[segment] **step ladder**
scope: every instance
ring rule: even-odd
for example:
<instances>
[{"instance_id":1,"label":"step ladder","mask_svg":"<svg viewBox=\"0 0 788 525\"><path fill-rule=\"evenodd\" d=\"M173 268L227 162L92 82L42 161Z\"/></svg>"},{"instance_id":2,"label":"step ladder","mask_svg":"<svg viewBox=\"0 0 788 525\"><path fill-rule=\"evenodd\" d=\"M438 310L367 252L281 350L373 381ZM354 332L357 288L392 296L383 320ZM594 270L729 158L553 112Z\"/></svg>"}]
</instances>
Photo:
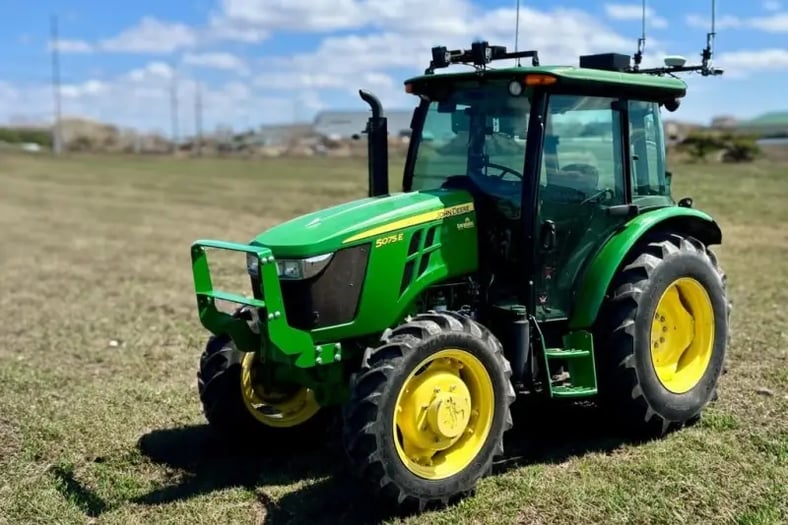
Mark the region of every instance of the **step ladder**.
<instances>
[{"instance_id":1,"label":"step ladder","mask_svg":"<svg viewBox=\"0 0 788 525\"><path fill-rule=\"evenodd\" d=\"M594 359L593 338L591 333L586 331L577 331L566 334L563 338L564 348L545 348L544 353L546 369L549 380L548 384L551 397L558 398L579 398L592 396L597 394L597 383ZM569 376L568 380L553 380L550 371L550 364L561 360L565 365Z\"/></svg>"}]
</instances>

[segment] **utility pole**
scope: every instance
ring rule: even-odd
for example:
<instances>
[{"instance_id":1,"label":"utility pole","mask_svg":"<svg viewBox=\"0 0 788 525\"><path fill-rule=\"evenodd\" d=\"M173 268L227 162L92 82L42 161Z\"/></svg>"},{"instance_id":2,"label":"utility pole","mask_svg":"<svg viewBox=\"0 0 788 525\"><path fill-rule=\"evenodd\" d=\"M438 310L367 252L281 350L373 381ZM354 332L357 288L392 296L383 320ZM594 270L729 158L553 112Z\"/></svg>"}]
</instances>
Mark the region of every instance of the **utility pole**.
<instances>
[{"instance_id":1,"label":"utility pole","mask_svg":"<svg viewBox=\"0 0 788 525\"><path fill-rule=\"evenodd\" d=\"M171 121L172 147L172 152L174 153L178 151L178 104L177 81L177 76L175 66L173 62L170 90Z\"/></svg>"},{"instance_id":2,"label":"utility pole","mask_svg":"<svg viewBox=\"0 0 788 525\"><path fill-rule=\"evenodd\" d=\"M195 130L197 155L200 156L202 152L202 142L203 138L202 127L202 104L201 85L199 80L195 80Z\"/></svg>"},{"instance_id":3,"label":"utility pole","mask_svg":"<svg viewBox=\"0 0 788 525\"><path fill-rule=\"evenodd\" d=\"M52 57L52 82L54 101L54 120L52 132L53 150L56 155L60 155L62 151L61 109L60 69L59 58L58 23L57 15L51 16L51 35Z\"/></svg>"}]
</instances>

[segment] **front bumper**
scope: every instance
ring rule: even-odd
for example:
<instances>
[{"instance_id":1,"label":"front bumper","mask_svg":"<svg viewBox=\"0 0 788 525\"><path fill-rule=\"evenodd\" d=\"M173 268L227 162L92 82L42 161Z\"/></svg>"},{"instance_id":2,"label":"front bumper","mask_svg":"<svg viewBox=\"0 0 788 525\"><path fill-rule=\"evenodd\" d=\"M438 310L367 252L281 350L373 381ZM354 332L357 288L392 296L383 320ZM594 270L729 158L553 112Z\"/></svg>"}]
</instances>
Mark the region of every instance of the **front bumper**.
<instances>
[{"instance_id":1,"label":"front bumper","mask_svg":"<svg viewBox=\"0 0 788 525\"><path fill-rule=\"evenodd\" d=\"M288 324L276 263L271 250L263 246L211 240L198 240L192 244L191 250L193 275L200 321L204 327L214 334L228 334L233 340L237 348L244 352L260 352L261 361L269 360L302 368L308 368L340 362L342 358L342 348L340 342L315 344L310 332L294 328ZM259 261L260 282L259 299L214 289L212 281L206 249L226 250L255 255ZM217 299L248 306L255 314L250 321L220 310L215 305Z\"/></svg>"}]
</instances>

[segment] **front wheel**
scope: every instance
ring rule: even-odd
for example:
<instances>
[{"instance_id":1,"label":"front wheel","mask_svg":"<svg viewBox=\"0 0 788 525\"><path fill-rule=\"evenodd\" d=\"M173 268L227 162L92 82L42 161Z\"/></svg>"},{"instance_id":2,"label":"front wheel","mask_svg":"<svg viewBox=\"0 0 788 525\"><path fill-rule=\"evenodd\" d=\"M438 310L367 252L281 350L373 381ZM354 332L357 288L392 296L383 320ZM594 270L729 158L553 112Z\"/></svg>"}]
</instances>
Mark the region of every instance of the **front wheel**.
<instances>
[{"instance_id":1,"label":"front wheel","mask_svg":"<svg viewBox=\"0 0 788 525\"><path fill-rule=\"evenodd\" d=\"M356 473L381 493L385 500L406 509L442 505L471 493L479 479L490 472L494 456L503 454L503 433L513 425L509 406L516 398L510 381L511 369L503 355L501 345L491 333L468 317L454 313L430 313L420 315L383 335L381 346L366 350L361 369L351 384L351 397L345 409L343 434L345 450Z\"/></svg>"},{"instance_id":2,"label":"front wheel","mask_svg":"<svg viewBox=\"0 0 788 525\"><path fill-rule=\"evenodd\" d=\"M318 405L311 390L303 387L280 385L277 389L265 388L258 378L259 370L255 354L242 352L236 349L228 335L210 337L200 361L200 367L197 375L199 392L204 414L212 428L224 436L253 443L261 438L269 444L274 441L283 445L304 438L325 432L325 427L329 423L326 411Z\"/></svg>"},{"instance_id":3,"label":"front wheel","mask_svg":"<svg viewBox=\"0 0 788 525\"><path fill-rule=\"evenodd\" d=\"M625 429L646 437L660 436L697 418L716 393L717 383L723 368L729 332L729 306L725 286L725 277L714 255L697 239L671 234L665 234L644 245L615 278L596 334L598 343L600 390L601 398Z\"/></svg>"}]
</instances>

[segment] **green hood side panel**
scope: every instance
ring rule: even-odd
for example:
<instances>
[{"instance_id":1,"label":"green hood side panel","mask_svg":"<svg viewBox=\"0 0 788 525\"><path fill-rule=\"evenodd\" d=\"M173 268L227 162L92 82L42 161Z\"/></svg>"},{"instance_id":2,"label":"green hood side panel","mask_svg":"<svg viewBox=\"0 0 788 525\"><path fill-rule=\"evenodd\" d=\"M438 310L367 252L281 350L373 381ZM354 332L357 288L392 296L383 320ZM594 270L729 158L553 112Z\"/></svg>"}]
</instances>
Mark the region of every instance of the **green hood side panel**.
<instances>
[{"instance_id":1,"label":"green hood side panel","mask_svg":"<svg viewBox=\"0 0 788 525\"><path fill-rule=\"evenodd\" d=\"M316 345L377 333L400 322L410 311L419 294L428 286L449 278L462 276L474 272L478 266L478 243L475 213L472 196L466 192L455 190L431 190L357 200L300 217L277 226L259 235L253 243L270 248L276 258L305 257L336 251L361 244L370 244L370 253L355 319L345 324L317 329L310 332Z\"/></svg>"},{"instance_id":2,"label":"green hood side panel","mask_svg":"<svg viewBox=\"0 0 788 525\"><path fill-rule=\"evenodd\" d=\"M705 223L703 228L719 229L712 217L706 213L695 209L676 206L670 206L641 214L628 222L605 243L591 261L580 280L577 294L574 303L575 307L571 314L569 322L570 328L574 330L590 328L595 321L613 278L628 253L644 234L660 223L670 220Z\"/></svg>"},{"instance_id":3,"label":"green hood side panel","mask_svg":"<svg viewBox=\"0 0 788 525\"><path fill-rule=\"evenodd\" d=\"M407 223L409 219L418 217L425 213L436 212L445 208L473 202L471 196L466 192L454 190L432 190L422 192L396 193L384 196L359 199L303 215L277 225L259 235L254 239L254 243L271 248L277 258L299 258L331 252L362 239L353 239L366 232L372 233L392 223L396 230L397 222Z\"/></svg>"}]
</instances>

